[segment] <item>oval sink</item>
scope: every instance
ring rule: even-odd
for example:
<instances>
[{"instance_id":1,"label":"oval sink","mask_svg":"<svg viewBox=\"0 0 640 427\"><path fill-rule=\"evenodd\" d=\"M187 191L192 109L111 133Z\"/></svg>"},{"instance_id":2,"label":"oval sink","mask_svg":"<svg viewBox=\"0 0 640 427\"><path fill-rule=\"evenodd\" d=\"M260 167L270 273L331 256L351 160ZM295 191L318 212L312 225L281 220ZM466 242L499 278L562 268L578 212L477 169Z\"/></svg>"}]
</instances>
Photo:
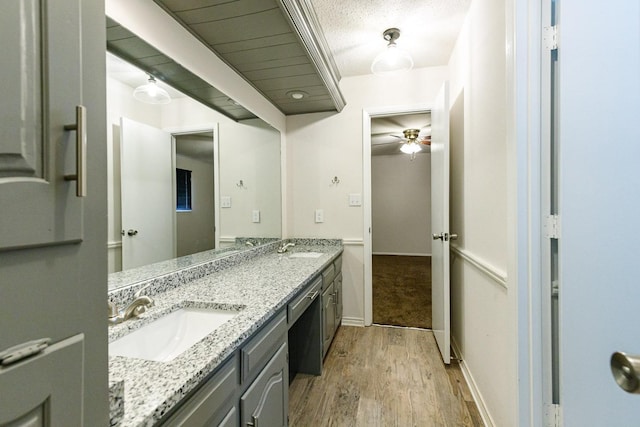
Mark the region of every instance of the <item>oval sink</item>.
<instances>
[{"instance_id":1,"label":"oval sink","mask_svg":"<svg viewBox=\"0 0 640 427\"><path fill-rule=\"evenodd\" d=\"M187 307L172 312L114 341L109 344L109 356L122 356L164 362L172 360L238 314L239 311L230 310L193 308Z\"/></svg>"},{"instance_id":2,"label":"oval sink","mask_svg":"<svg viewBox=\"0 0 640 427\"><path fill-rule=\"evenodd\" d=\"M317 252L294 252L289 255L290 258L317 258L323 255L323 253Z\"/></svg>"}]
</instances>

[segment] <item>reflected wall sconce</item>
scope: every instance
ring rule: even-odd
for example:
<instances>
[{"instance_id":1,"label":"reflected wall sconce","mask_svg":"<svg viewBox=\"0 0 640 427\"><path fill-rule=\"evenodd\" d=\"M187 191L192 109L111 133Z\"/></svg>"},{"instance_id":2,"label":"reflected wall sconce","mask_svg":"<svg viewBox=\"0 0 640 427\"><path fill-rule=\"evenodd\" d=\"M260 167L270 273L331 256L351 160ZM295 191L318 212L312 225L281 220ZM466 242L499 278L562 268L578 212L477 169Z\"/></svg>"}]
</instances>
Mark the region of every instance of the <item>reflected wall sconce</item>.
<instances>
[{"instance_id":1,"label":"reflected wall sconce","mask_svg":"<svg viewBox=\"0 0 640 427\"><path fill-rule=\"evenodd\" d=\"M331 180L331 185L335 185L337 186L340 182L339 178L337 176L333 176L335 177Z\"/></svg>"},{"instance_id":2,"label":"reflected wall sconce","mask_svg":"<svg viewBox=\"0 0 640 427\"><path fill-rule=\"evenodd\" d=\"M152 75L149 74L148 83L140 86L135 89L133 93L134 98L140 101L151 104L167 104L171 102L171 98L167 91L160 87L158 85L155 79Z\"/></svg>"},{"instance_id":3,"label":"reflected wall sconce","mask_svg":"<svg viewBox=\"0 0 640 427\"><path fill-rule=\"evenodd\" d=\"M391 28L383 31L383 37L388 43L387 48L382 52L376 56L371 66L372 73L379 75L384 75L399 71L409 71L413 66L413 60L410 54L403 50L397 47L395 42L400 36L400 30L396 28Z\"/></svg>"},{"instance_id":4,"label":"reflected wall sconce","mask_svg":"<svg viewBox=\"0 0 640 427\"><path fill-rule=\"evenodd\" d=\"M247 189L248 188L244 185L243 180L239 180L239 182L235 185L239 188L243 189Z\"/></svg>"}]
</instances>

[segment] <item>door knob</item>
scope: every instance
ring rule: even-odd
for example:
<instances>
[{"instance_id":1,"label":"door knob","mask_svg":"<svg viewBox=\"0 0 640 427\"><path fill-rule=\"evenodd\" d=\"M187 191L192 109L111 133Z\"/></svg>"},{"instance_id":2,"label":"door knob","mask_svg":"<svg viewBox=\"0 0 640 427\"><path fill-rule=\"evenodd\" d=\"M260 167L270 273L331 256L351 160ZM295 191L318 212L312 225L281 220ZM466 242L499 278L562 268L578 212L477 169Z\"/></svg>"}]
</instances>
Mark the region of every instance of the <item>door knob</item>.
<instances>
[{"instance_id":1,"label":"door knob","mask_svg":"<svg viewBox=\"0 0 640 427\"><path fill-rule=\"evenodd\" d=\"M130 236L134 236L138 234L138 231L137 230L129 229L127 232L128 235Z\"/></svg>"},{"instance_id":2,"label":"door knob","mask_svg":"<svg viewBox=\"0 0 640 427\"><path fill-rule=\"evenodd\" d=\"M624 390L630 393L640 394L640 355L628 355L622 352L614 352L611 357L610 365L613 376L617 384Z\"/></svg>"},{"instance_id":3,"label":"door knob","mask_svg":"<svg viewBox=\"0 0 640 427\"><path fill-rule=\"evenodd\" d=\"M453 233L449 235L449 239L453 241L453 240L457 240L458 239L458 235L454 233Z\"/></svg>"},{"instance_id":4,"label":"door knob","mask_svg":"<svg viewBox=\"0 0 640 427\"><path fill-rule=\"evenodd\" d=\"M439 233L441 234L432 234L433 241L434 240L443 240L444 236L443 233Z\"/></svg>"}]
</instances>

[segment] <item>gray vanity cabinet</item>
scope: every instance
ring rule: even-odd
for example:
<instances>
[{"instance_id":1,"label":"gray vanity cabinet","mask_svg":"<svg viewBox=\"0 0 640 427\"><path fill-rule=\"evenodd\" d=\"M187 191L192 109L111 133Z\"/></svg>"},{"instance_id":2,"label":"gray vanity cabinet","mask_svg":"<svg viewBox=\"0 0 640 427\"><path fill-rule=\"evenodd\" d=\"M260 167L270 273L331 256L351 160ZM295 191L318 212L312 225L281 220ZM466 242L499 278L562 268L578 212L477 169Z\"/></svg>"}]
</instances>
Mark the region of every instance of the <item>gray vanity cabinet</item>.
<instances>
[{"instance_id":1,"label":"gray vanity cabinet","mask_svg":"<svg viewBox=\"0 0 640 427\"><path fill-rule=\"evenodd\" d=\"M197 427L208 426L229 427L244 426L258 426L258 422L263 426L286 426L288 410L288 373L287 318L285 309L281 311L257 332L238 350L197 390L182 403L162 424L164 426Z\"/></svg>"},{"instance_id":2,"label":"gray vanity cabinet","mask_svg":"<svg viewBox=\"0 0 640 427\"><path fill-rule=\"evenodd\" d=\"M323 282L322 300L323 314L323 356L326 356L337 329L341 324L343 308L342 297L342 275L341 271L342 259L340 256L322 272Z\"/></svg>"},{"instance_id":3,"label":"gray vanity cabinet","mask_svg":"<svg viewBox=\"0 0 640 427\"><path fill-rule=\"evenodd\" d=\"M343 273L339 272L336 277L333 284L334 288L335 304L335 329L337 330L340 325L342 320L343 310L343 304L342 281L342 274Z\"/></svg>"},{"instance_id":4,"label":"gray vanity cabinet","mask_svg":"<svg viewBox=\"0 0 640 427\"><path fill-rule=\"evenodd\" d=\"M173 426L187 427L216 426L237 426L236 393L238 382L237 356L235 356L226 363L170 417L162 426L168 427Z\"/></svg>"},{"instance_id":5,"label":"gray vanity cabinet","mask_svg":"<svg viewBox=\"0 0 640 427\"><path fill-rule=\"evenodd\" d=\"M331 284L324 290L322 295L323 315L323 355L325 357L335 333L336 319L334 285L332 281Z\"/></svg>"},{"instance_id":6,"label":"gray vanity cabinet","mask_svg":"<svg viewBox=\"0 0 640 427\"><path fill-rule=\"evenodd\" d=\"M285 427L288 423L288 376L287 345L285 341L258 376L247 389L240 399L241 426L254 426Z\"/></svg>"}]
</instances>

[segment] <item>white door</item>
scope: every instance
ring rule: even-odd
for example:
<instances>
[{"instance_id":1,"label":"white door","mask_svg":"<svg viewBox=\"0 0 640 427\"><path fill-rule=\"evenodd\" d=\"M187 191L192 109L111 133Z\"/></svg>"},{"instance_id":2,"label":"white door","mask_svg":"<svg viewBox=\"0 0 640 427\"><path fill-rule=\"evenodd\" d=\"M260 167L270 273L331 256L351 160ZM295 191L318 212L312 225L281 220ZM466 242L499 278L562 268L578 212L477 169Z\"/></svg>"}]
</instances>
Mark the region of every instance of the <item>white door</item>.
<instances>
[{"instance_id":1,"label":"white door","mask_svg":"<svg viewBox=\"0 0 640 427\"><path fill-rule=\"evenodd\" d=\"M175 257L175 207L174 192L175 172L173 166L173 152L171 135L159 129L125 118L121 118L121 167L122 221L122 266L124 270L166 260Z\"/></svg>"},{"instance_id":2,"label":"white door","mask_svg":"<svg viewBox=\"0 0 640 427\"><path fill-rule=\"evenodd\" d=\"M431 113L432 121L431 164L431 189L432 217L431 221L433 237L432 248L432 329L445 364L450 363L450 265L449 196L449 89L448 82L445 82L436 99Z\"/></svg>"},{"instance_id":3,"label":"white door","mask_svg":"<svg viewBox=\"0 0 640 427\"><path fill-rule=\"evenodd\" d=\"M640 239L640 106L640 2L623 0L604 3L594 0L577 2L559 1L558 98L559 138L559 213L561 220L559 245L560 403L564 426L640 426L640 395L628 394L615 384L609 366L610 357L615 350L640 355L640 276L638 272L638 243Z\"/></svg>"},{"instance_id":4,"label":"white door","mask_svg":"<svg viewBox=\"0 0 640 427\"><path fill-rule=\"evenodd\" d=\"M58 426L108 425L106 296L107 286L106 219L105 34L104 5L103 1L60 0L0 1L0 55L2 59L0 86L0 250L0 425ZM39 344L27 346L34 352L24 352L15 348L35 340Z\"/></svg>"}]
</instances>

